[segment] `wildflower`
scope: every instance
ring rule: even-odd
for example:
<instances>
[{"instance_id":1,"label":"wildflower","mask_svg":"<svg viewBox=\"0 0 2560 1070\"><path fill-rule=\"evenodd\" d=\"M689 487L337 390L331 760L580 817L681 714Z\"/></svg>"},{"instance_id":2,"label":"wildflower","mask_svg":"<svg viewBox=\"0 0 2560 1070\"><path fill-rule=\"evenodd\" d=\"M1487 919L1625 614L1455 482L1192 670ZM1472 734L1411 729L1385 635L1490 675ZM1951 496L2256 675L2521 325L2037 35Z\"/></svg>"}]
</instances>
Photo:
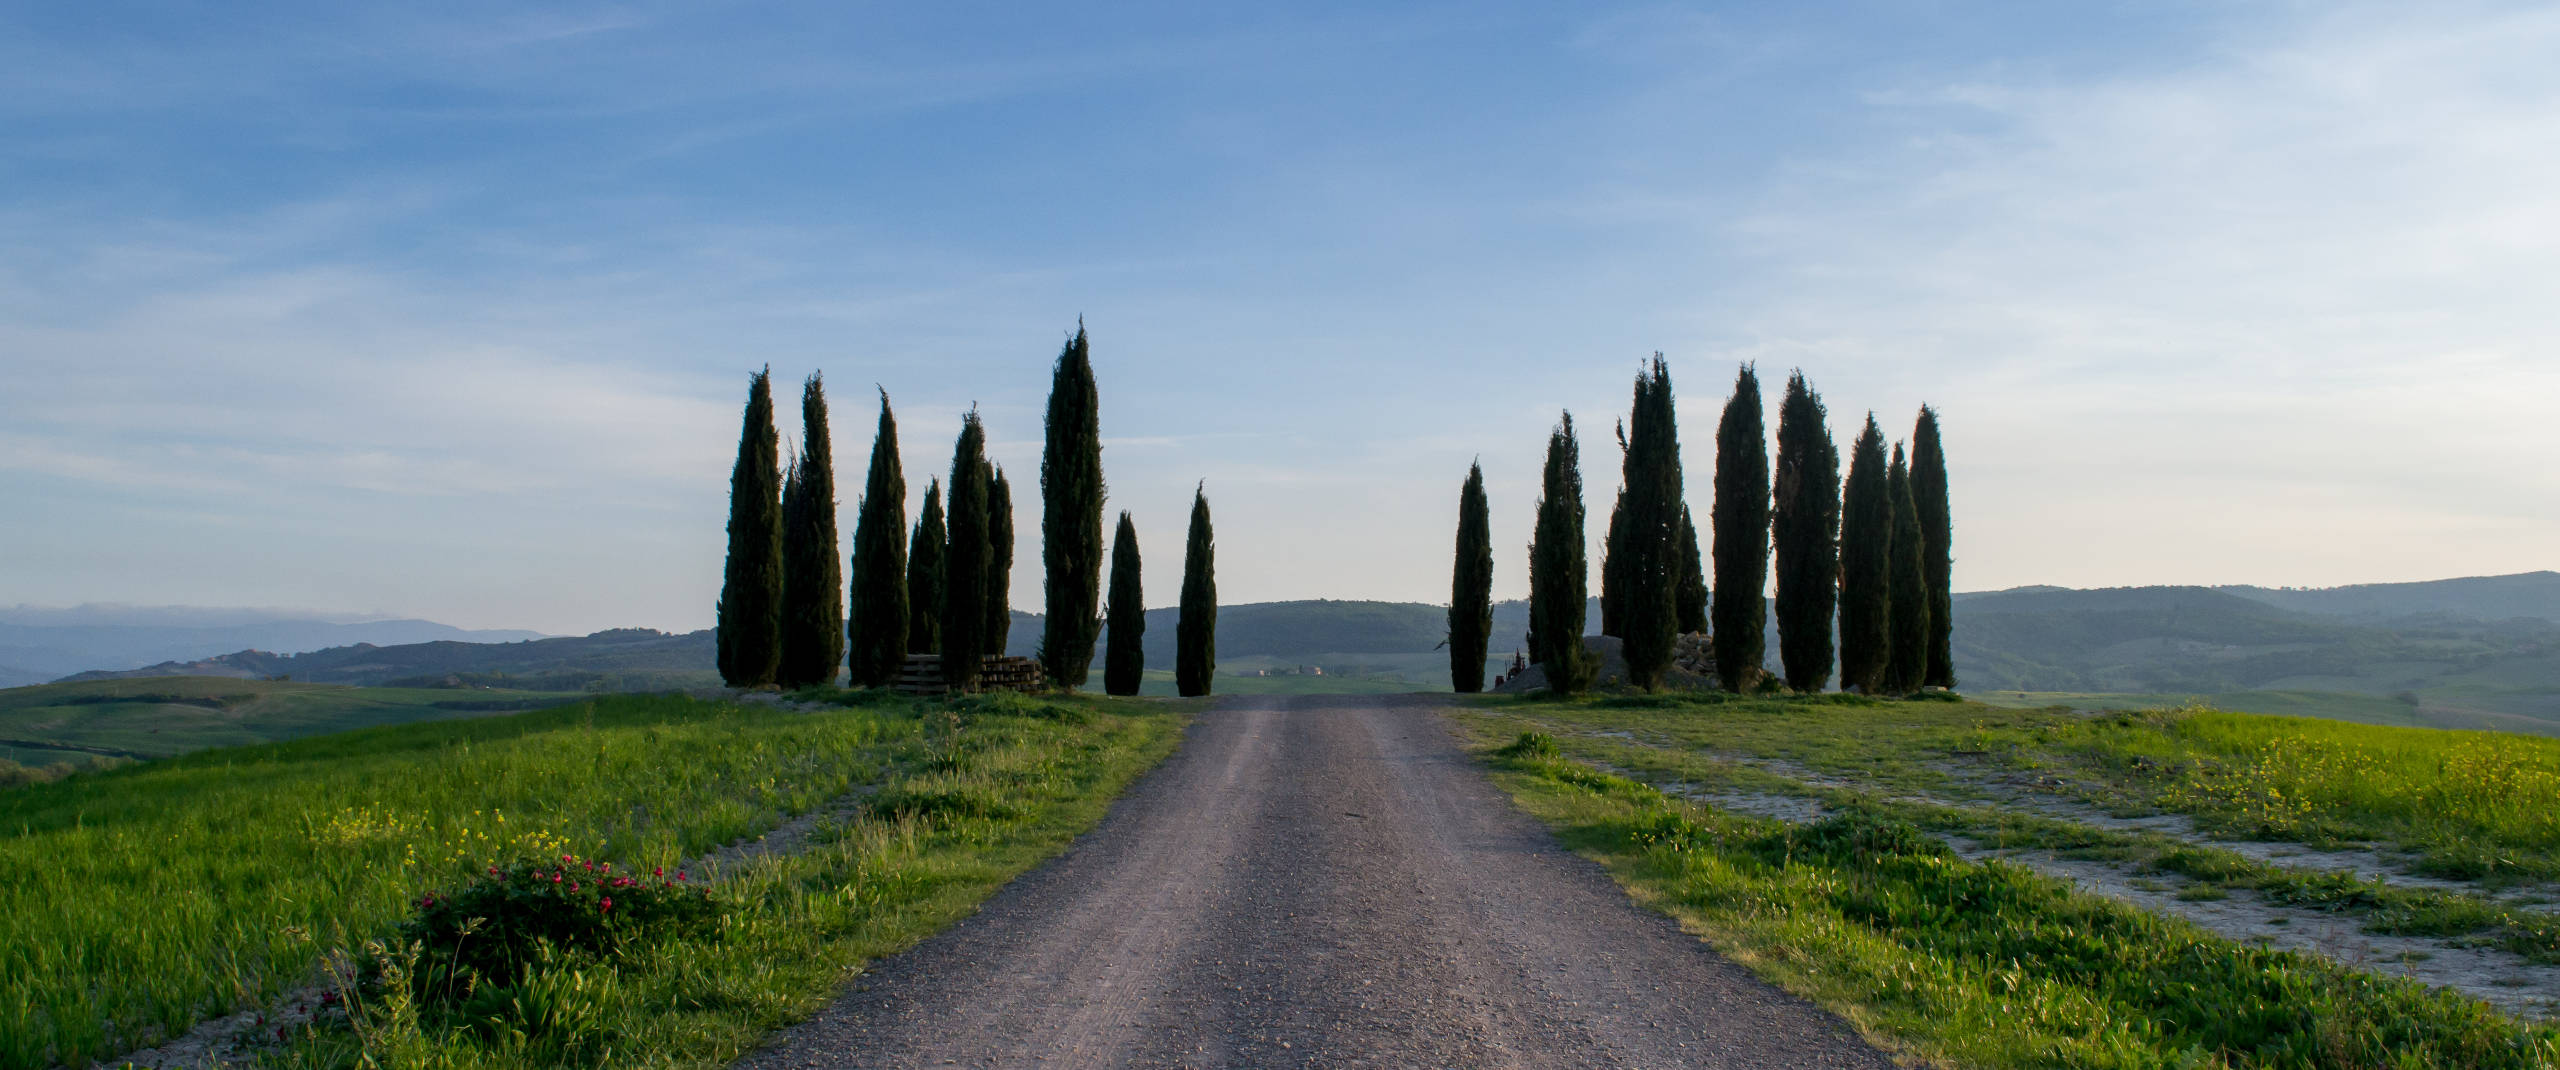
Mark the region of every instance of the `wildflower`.
<instances>
[{"instance_id":1,"label":"wildflower","mask_svg":"<svg viewBox=\"0 0 2560 1070\"><path fill-rule=\"evenodd\" d=\"M608 912L613 908L613 901L610 896L602 897L601 904L601 910Z\"/></svg>"},{"instance_id":2,"label":"wildflower","mask_svg":"<svg viewBox=\"0 0 2560 1070\"><path fill-rule=\"evenodd\" d=\"M687 875L685 871L679 870L676 879L679 881L683 881L687 880Z\"/></svg>"},{"instance_id":3,"label":"wildflower","mask_svg":"<svg viewBox=\"0 0 2560 1070\"><path fill-rule=\"evenodd\" d=\"M652 875L658 877L663 877L663 867L653 867Z\"/></svg>"},{"instance_id":4,"label":"wildflower","mask_svg":"<svg viewBox=\"0 0 2560 1070\"><path fill-rule=\"evenodd\" d=\"M573 881L568 884L568 891L575 892L579 890L579 884Z\"/></svg>"}]
</instances>

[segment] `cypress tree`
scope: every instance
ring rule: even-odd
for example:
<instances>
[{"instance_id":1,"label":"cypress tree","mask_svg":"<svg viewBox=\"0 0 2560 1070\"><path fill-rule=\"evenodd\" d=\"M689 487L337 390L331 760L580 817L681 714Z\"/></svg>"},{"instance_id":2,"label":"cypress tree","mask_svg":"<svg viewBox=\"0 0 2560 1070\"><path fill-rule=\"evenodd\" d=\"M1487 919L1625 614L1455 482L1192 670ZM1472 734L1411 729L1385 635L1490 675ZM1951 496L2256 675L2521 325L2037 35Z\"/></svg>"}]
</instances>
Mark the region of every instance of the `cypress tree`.
<instances>
[{"instance_id":1,"label":"cypress tree","mask_svg":"<svg viewBox=\"0 0 2560 1070\"><path fill-rule=\"evenodd\" d=\"M1038 655L1052 683L1071 690L1086 682L1100 624L1098 614L1102 560L1102 511L1107 491L1101 467L1098 400L1085 331L1082 325L1056 361L1046 420L1047 436L1041 471L1045 620Z\"/></svg>"},{"instance_id":2,"label":"cypress tree","mask_svg":"<svg viewBox=\"0 0 2560 1070\"><path fill-rule=\"evenodd\" d=\"M1657 353L1636 382L1624 469L1626 507L1623 580L1626 592L1620 608L1623 646L1631 684L1650 690L1659 688L1676 644L1679 530L1682 483L1671 381L1663 357Z\"/></svg>"},{"instance_id":3,"label":"cypress tree","mask_svg":"<svg viewBox=\"0 0 2560 1070\"><path fill-rule=\"evenodd\" d=\"M1820 691L1830 679L1834 657L1833 626L1838 591L1840 499L1839 458L1827 425L1827 411L1800 369L1791 375L1782 404L1778 427L1772 515L1776 580L1775 609L1780 633L1781 661L1787 685L1798 692Z\"/></svg>"},{"instance_id":4,"label":"cypress tree","mask_svg":"<svg viewBox=\"0 0 2560 1070\"><path fill-rule=\"evenodd\" d=\"M910 630L904 502L906 494L891 405L883 388L880 414L863 498L858 508L851 573L852 592L848 625L848 665L851 684L875 688L895 681L903 664Z\"/></svg>"},{"instance_id":5,"label":"cypress tree","mask_svg":"<svg viewBox=\"0 0 2560 1070\"><path fill-rule=\"evenodd\" d=\"M1891 616L1888 668L1884 682L1887 692L1906 695L1921 690L1926 674L1930 625L1923 546L1912 480L1902 443L1895 444L1888 476L1888 493L1892 516L1888 586Z\"/></svg>"},{"instance_id":6,"label":"cypress tree","mask_svg":"<svg viewBox=\"0 0 2560 1070\"><path fill-rule=\"evenodd\" d=\"M910 626L907 647L910 654L939 653L942 649L941 617L944 605L949 545L940 479L929 481L929 488L909 551L908 590L910 610Z\"/></svg>"},{"instance_id":7,"label":"cypress tree","mask_svg":"<svg viewBox=\"0 0 2560 1070\"><path fill-rule=\"evenodd\" d=\"M1106 693L1125 697L1138 694L1142 683L1145 659L1142 642L1146 624L1141 589L1141 557L1136 533L1129 513L1121 512L1112 547L1104 679Z\"/></svg>"},{"instance_id":8,"label":"cypress tree","mask_svg":"<svg viewBox=\"0 0 2560 1070\"><path fill-rule=\"evenodd\" d=\"M783 591L783 552L778 435L775 427L768 369L753 374L734 471L723 591L716 607L717 665L725 683L734 687L756 687L774 684L781 654Z\"/></svg>"},{"instance_id":9,"label":"cypress tree","mask_svg":"<svg viewBox=\"0 0 2560 1070\"><path fill-rule=\"evenodd\" d=\"M955 690L973 690L981 676L991 551L989 515L989 465L985 457L983 423L974 409L966 415L955 446L947 493L948 555L945 562L941 661L944 679Z\"/></svg>"},{"instance_id":10,"label":"cypress tree","mask_svg":"<svg viewBox=\"0 0 2560 1070\"><path fill-rule=\"evenodd\" d=\"M1489 522L1489 511L1480 464L1472 464L1461 493L1453 575L1452 597L1448 618L1448 642L1453 689L1459 693L1475 693L1483 690L1486 660L1492 625L1491 583L1494 564Z\"/></svg>"},{"instance_id":11,"label":"cypress tree","mask_svg":"<svg viewBox=\"0 0 2560 1070\"><path fill-rule=\"evenodd\" d=\"M989 557L983 632L983 650L987 655L1000 656L1005 653L1011 627L1010 578L1015 551L1012 499L1008 480L1000 467L992 467L988 487L988 525Z\"/></svg>"},{"instance_id":12,"label":"cypress tree","mask_svg":"<svg viewBox=\"0 0 2560 1070\"><path fill-rule=\"evenodd\" d=\"M1587 558L1578 445L1569 411L1550 434L1530 556L1530 656L1544 671L1551 692L1569 695L1589 689L1598 672L1598 660L1582 642L1587 610Z\"/></svg>"},{"instance_id":13,"label":"cypress tree","mask_svg":"<svg viewBox=\"0 0 2560 1070\"><path fill-rule=\"evenodd\" d=\"M1765 660L1766 599L1771 538L1771 480L1759 385L1753 365L1740 368L1734 389L1718 425L1714 504L1711 509L1714 568L1712 627L1718 676L1726 690L1740 691L1748 687Z\"/></svg>"},{"instance_id":14,"label":"cypress tree","mask_svg":"<svg viewBox=\"0 0 2560 1070\"><path fill-rule=\"evenodd\" d=\"M842 559L839 555L829 418L820 375L814 373L805 381L802 406L803 445L785 503L786 529L784 574L787 612L777 681L790 688L832 683L845 656L845 591Z\"/></svg>"},{"instance_id":15,"label":"cypress tree","mask_svg":"<svg viewBox=\"0 0 2560 1070\"><path fill-rule=\"evenodd\" d=\"M1684 505L1680 518L1680 541L1676 557L1681 577L1676 589L1676 630L1682 634L1704 633L1709 631L1709 612L1710 594L1706 583L1697 530L1691 512Z\"/></svg>"},{"instance_id":16,"label":"cypress tree","mask_svg":"<svg viewBox=\"0 0 2560 1070\"><path fill-rule=\"evenodd\" d=\"M1629 560L1625 538L1626 491L1622 486L1617 494L1603 542L1603 559L1600 570L1600 635L1624 638L1624 619L1628 581L1624 573ZM1625 437L1623 424L1618 428L1623 458L1625 450Z\"/></svg>"},{"instance_id":17,"label":"cypress tree","mask_svg":"<svg viewBox=\"0 0 2560 1070\"><path fill-rule=\"evenodd\" d=\"M1866 694L1881 693L1890 664L1891 618L1890 566L1893 517L1886 457L1881 433L1871 414L1855 443L1844 487L1840 533L1840 667L1842 687Z\"/></svg>"},{"instance_id":18,"label":"cypress tree","mask_svg":"<svg viewBox=\"0 0 2560 1070\"><path fill-rule=\"evenodd\" d=\"M1956 683L1951 654L1951 523L1945 462L1935 410L1923 405L1914 431L1911 475L1913 495L1923 546L1924 583L1931 621L1927 638L1927 666L1922 685L1952 688Z\"/></svg>"},{"instance_id":19,"label":"cypress tree","mask_svg":"<svg viewBox=\"0 0 2560 1070\"><path fill-rule=\"evenodd\" d=\"M1212 524L1204 483L1196 490L1186 548L1184 575L1177 627L1177 655L1176 680L1178 693L1186 698L1211 694L1215 662L1215 632L1217 612Z\"/></svg>"}]
</instances>

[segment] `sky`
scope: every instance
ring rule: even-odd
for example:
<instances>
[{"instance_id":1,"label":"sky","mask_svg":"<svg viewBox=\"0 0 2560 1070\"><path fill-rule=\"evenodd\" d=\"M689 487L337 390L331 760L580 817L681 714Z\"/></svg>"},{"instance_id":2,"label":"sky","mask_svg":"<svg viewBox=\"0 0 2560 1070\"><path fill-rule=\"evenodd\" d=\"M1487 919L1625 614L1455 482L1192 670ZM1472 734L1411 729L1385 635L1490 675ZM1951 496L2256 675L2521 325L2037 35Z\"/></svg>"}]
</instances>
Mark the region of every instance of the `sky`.
<instances>
[{"instance_id":1,"label":"sky","mask_svg":"<svg viewBox=\"0 0 2560 1070\"><path fill-rule=\"evenodd\" d=\"M1595 542L1618 474L1610 435L1641 362L1659 350L1673 371L1692 505L1708 509L1718 411L1745 361L1775 391L1799 367L1822 394L1843 447L1870 411L1898 439L1924 402L1943 414L1961 589L2217 582L2316 586L2560 568L2560 9L2547 4L2037 3L1047 5L134 3L0 4L0 602L297 607L559 632L709 626L721 576L727 484L749 372L769 364L783 392L824 370L848 546L881 388L895 403L915 508L973 405L1024 499L1014 603L1039 609L1036 478L1049 366L1080 319L1093 337L1113 510L1135 515L1151 605L1174 601L1190 493L1204 484L1216 514L1221 599L1446 599L1458 490L1471 460L1485 465L1497 542L1496 596L1520 597L1544 435L1565 409L1581 424Z\"/></svg>"}]
</instances>

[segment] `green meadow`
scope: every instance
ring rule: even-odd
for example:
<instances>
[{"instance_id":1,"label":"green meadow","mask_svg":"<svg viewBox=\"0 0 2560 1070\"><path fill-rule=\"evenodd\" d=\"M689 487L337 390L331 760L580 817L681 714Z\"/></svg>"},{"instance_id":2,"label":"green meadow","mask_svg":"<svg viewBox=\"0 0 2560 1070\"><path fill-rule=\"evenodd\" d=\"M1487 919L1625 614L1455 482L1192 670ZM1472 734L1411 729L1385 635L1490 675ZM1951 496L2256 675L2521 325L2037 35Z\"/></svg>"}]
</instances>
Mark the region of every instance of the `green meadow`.
<instances>
[{"instance_id":1,"label":"green meadow","mask_svg":"<svg viewBox=\"0 0 2560 1070\"><path fill-rule=\"evenodd\" d=\"M488 716L494 713L519 712L579 699L581 693L480 689L359 687L331 684L204 677L154 677L40 685L0 690L0 759L33 766L73 756L107 756L149 760L212 747L240 746L381 725Z\"/></svg>"}]
</instances>

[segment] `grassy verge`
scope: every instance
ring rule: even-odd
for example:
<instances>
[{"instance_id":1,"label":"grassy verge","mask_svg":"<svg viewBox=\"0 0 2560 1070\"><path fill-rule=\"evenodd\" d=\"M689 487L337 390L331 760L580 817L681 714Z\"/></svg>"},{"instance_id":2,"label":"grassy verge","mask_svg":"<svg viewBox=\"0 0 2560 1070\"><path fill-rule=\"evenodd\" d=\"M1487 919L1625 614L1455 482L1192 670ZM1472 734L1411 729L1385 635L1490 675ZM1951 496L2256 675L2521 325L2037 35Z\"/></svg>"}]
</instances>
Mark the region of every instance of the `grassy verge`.
<instances>
[{"instance_id":1,"label":"grassy verge","mask_svg":"<svg viewBox=\"0 0 2560 1070\"><path fill-rule=\"evenodd\" d=\"M1723 950L1779 984L1833 1008L1872 1034L1921 1057L1977 1067L2341 1067L2542 1067L2560 1058L2560 1030L2516 1023L2471 1000L2288 952L2243 946L2007 864L1963 862L1913 826L1874 814L1849 814L1799 828L1674 800L1649 787L1563 759L1551 736L1527 734L1492 754L1498 782L1577 850L1598 859L1639 899L1674 915Z\"/></svg>"},{"instance_id":2,"label":"grassy verge","mask_svg":"<svg viewBox=\"0 0 2560 1070\"><path fill-rule=\"evenodd\" d=\"M672 942L642 941L608 961L562 962L526 987L550 994L511 1022L417 1013L401 1023L376 1022L363 1053L354 1034L326 1030L299 1039L285 1056L298 1063L526 1065L725 1062L774 1025L815 1009L850 967L931 931L1092 824L1120 789L1177 743L1180 718L1160 706L1084 699L967 699L936 705L893 701L816 713L633 695L510 717L375 729L272 745L211 752L0 793L0 1020L0 1068L79 1064L156 1042L209 1015L256 1006L311 980L320 951L387 937L423 893L457 884L507 857L567 851L620 863L626 873L666 867L867 786L879 792L868 816L824 830L815 849L744 864L717 885L729 908L718 930Z\"/></svg>"}]
</instances>

